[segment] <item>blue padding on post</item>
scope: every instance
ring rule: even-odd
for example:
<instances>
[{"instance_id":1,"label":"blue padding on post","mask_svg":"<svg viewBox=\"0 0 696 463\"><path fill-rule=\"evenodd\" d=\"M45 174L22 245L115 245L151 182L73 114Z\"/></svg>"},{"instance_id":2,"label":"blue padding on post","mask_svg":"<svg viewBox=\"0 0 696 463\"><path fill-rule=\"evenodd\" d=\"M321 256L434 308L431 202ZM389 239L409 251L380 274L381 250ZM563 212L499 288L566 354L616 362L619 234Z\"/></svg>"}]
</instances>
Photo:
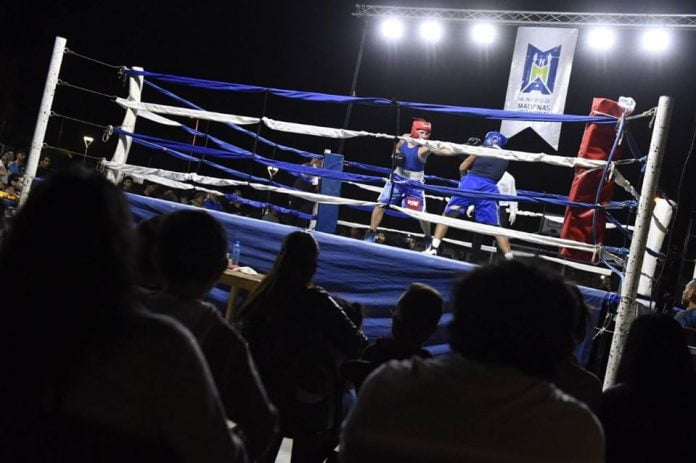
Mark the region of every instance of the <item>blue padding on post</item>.
<instances>
[{"instance_id":1,"label":"blue padding on post","mask_svg":"<svg viewBox=\"0 0 696 463\"><path fill-rule=\"evenodd\" d=\"M332 234L335 233L339 210L337 205L324 204L320 204L318 208L316 230L319 231ZM324 177L320 183L320 194L341 197L341 181L337 179L332 179ZM326 153L324 156L323 169L341 172L343 169L343 162L344 158L342 154Z\"/></svg>"}]
</instances>

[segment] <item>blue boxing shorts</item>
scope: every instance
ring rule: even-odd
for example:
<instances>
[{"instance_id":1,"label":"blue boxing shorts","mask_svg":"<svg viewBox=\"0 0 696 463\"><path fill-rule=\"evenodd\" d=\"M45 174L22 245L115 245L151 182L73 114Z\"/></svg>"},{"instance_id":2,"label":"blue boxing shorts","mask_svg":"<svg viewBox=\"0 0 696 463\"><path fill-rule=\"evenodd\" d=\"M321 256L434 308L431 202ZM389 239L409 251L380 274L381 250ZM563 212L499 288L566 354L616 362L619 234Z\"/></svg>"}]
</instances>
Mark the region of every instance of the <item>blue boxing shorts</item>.
<instances>
[{"instance_id":1,"label":"blue boxing shorts","mask_svg":"<svg viewBox=\"0 0 696 463\"><path fill-rule=\"evenodd\" d=\"M465 215L467 209L470 205L474 205L474 220L479 223L499 226L498 205L496 200L468 198L457 196L453 196L448 203L444 212L445 215ZM499 190L494 180L471 174L469 174L461 178L457 189L474 191L478 192L499 194Z\"/></svg>"},{"instance_id":2,"label":"blue boxing shorts","mask_svg":"<svg viewBox=\"0 0 696 463\"><path fill-rule=\"evenodd\" d=\"M425 197L423 189L413 187L405 183L407 179L393 173L392 180L387 181L377 201L381 204L386 205L386 204L397 205L401 207L419 211L424 211L426 207L425 201Z\"/></svg>"}]
</instances>

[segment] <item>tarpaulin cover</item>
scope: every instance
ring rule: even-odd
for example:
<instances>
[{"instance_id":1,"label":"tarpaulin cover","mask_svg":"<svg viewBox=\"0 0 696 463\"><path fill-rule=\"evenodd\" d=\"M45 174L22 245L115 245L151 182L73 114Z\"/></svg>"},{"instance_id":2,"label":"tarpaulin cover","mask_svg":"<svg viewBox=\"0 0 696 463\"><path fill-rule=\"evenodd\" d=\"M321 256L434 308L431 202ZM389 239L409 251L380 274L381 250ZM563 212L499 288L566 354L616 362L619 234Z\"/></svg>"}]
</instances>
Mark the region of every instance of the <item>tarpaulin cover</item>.
<instances>
[{"instance_id":1,"label":"tarpaulin cover","mask_svg":"<svg viewBox=\"0 0 696 463\"><path fill-rule=\"evenodd\" d=\"M446 309L449 313L449 303L452 284L456 279L474 268L471 264L444 258L429 256L412 251L319 232L312 232L321 247L315 282L333 294L363 305L365 309L365 319L363 327L367 336L372 339L389 334L391 327L391 313L401 293L413 282L421 282L432 286L441 292L447 303ZM207 211L223 224L230 242L239 239L241 246L240 265L253 267L258 273L265 273L269 271L279 251L283 238L298 228L215 211ZM133 215L138 219L146 219L161 213L170 213L180 209L192 207L172 202L127 194ZM592 309L593 325L596 325L603 303L616 304L618 298L615 294L588 288L581 288L584 298ZM427 345L433 352L442 353L448 351L444 334L446 325L452 318L448 312L440 321L440 328ZM222 305L226 304L226 293L217 290L211 294ZM586 347L578 351L582 360L590 353Z\"/></svg>"},{"instance_id":2,"label":"tarpaulin cover","mask_svg":"<svg viewBox=\"0 0 696 463\"><path fill-rule=\"evenodd\" d=\"M560 237L572 240L598 244L603 242L606 218L604 210L582 208L567 206L564 221ZM607 181L601 186L601 190L598 195L598 188L604 172L600 169L590 170L583 168L576 168L574 177L568 197L568 201L573 201L589 203L607 203L611 198L614 187L614 181ZM600 125L592 123L586 127L578 154L580 158L596 160L607 160L616 136L615 127L608 125ZM591 114L608 114L618 117L622 116L623 110L616 101L602 98L594 98L592 106ZM582 261L591 261L593 257L591 253L566 248L562 248L560 252L564 257ZM614 160L621 159L623 148L618 146L614 154Z\"/></svg>"}]
</instances>

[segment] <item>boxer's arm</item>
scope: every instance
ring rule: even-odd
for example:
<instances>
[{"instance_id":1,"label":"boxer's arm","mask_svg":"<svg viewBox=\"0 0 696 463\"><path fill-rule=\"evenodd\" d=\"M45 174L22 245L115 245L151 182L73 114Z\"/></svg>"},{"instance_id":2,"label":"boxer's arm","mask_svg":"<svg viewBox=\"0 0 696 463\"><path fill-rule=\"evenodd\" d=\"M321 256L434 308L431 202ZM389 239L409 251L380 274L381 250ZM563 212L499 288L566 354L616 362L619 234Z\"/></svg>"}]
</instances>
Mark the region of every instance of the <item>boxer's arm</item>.
<instances>
[{"instance_id":1,"label":"boxer's arm","mask_svg":"<svg viewBox=\"0 0 696 463\"><path fill-rule=\"evenodd\" d=\"M469 155L459 166L459 170L460 174L462 174L470 169L474 162L477 156L473 155Z\"/></svg>"}]
</instances>

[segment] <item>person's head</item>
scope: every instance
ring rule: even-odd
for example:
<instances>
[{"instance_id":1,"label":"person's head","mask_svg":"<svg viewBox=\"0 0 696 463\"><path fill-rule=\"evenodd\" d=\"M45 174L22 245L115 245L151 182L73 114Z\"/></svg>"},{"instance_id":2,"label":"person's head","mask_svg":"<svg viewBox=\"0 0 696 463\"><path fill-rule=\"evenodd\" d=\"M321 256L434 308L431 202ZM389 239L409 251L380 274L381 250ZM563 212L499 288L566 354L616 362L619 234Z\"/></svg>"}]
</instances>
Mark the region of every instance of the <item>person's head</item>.
<instances>
[{"instance_id":1,"label":"person's head","mask_svg":"<svg viewBox=\"0 0 696 463\"><path fill-rule=\"evenodd\" d=\"M50 168L51 164L51 159L48 155L44 155L41 159L39 163L39 166L44 169L46 169Z\"/></svg>"},{"instance_id":2,"label":"person's head","mask_svg":"<svg viewBox=\"0 0 696 463\"><path fill-rule=\"evenodd\" d=\"M9 273L22 284L13 285L13 294L38 313L48 313L52 317L56 307L62 308L55 317L68 316L72 309L82 308L92 313L105 308L119 308L132 282L132 260L134 252L134 237L131 227L131 215L124 198L115 186L96 172L79 169L57 173L35 187L15 218L12 231L4 242L0 264L2 274ZM45 272L39 269L54 269Z\"/></svg>"},{"instance_id":3,"label":"person's head","mask_svg":"<svg viewBox=\"0 0 696 463\"><path fill-rule=\"evenodd\" d=\"M15 157L14 152L10 150L11 151L8 151L4 152L0 158L5 166L9 166L10 163L14 161Z\"/></svg>"},{"instance_id":4,"label":"person's head","mask_svg":"<svg viewBox=\"0 0 696 463\"><path fill-rule=\"evenodd\" d=\"M21 151L17 151L16 156L16 162L20 164L24 164L26 161L26 154L25 152L20 150Z\"/></svg>"},{"instance_id":5,"label":"person's head","mask_svg":"<svg viewBox=\"0 0 696 463\"><path fill-rule=\"evenodd\" d=\"M202 192L197 192L194 196L191 204L198 207L202 207L203 203L207 197L206 193Z\"/></svg>"},{"instance_id":6,"label":"person's head","mask_svg":"<svg viewBox=\"0 0 696 463\"><path fill-rule=\"evenodd\" d=\"M672 390L677 387L689 389L691 393L696 386L696 374L691 360L685 335L682 328L674 319L667 315L652 313L637 317L631 325L617 371L616 381L620 383L627 383L642 387L658 387L662 390Z\"/></svg>"},{"instance_id":7,"label":"person's head","mask_svg":"<svg viewBox=\"0 0 696 463\"><path fill-rule=\"evenodd\" d=\"M195 297L202 297L213 286L227 266L228 241L225 231L221 224L208 213L200 210L183 210L167 215L162 221L157 240L155 259L164 281L166 290L175 293L180 293Z\"/></svg>"},{"instance_id":8,"label":"person's head","mask_svg":"<svg viewBox=\"0 0 696 463\"><path fill-rule=\"evenodd\" d=\"M126 176L122 179L120 187L125 191L130 191L133 187L134 181L133 177L130 176Z\"/></svg>"},{"instance_id":9,"label":"person's head","mask_svg":"<svg viewBox=\"0 0 696 463\"><path fill-rule=\"evenodd\" d=\"M431 123L421 118L414 118L412 124L410 136L414 138L418 138L429 139L431 134Z\"/></svg>"},{"instance_id":10,"label":"person's head","mask_svg":"<svg viewBox=\"0 0 696 463\"><path fill-rule=\"evenodd\" d=\"M496 147L500 148L504 147L507 142L507 138L501 133L496 131L492 131L487 133L485 138L483 142L483 146L490 147Z\"/></svg>"},{"instance_id":11,"label":"person's head","mask_svg":"<svg viewBox=\"0 0 696 463\"><path fill-rule=\"evenodd\" d=\"M559 361L566 358L574 350L573 333L575 314L575 300L560 277L547 271L537 265L525 264L517 259L479 268L459 280L453 288L453 320L449 326L449 338L452 349L475 361L512 367L525 373L548 379L552 376Z\"/></svg>"},{"instance_id":12,"label":"person's head","mask_svg":"<svg viewBox=\"0 0 696 463\"><path fill-rule=\"evenodd\" d=\"M13 187L11 188L15 190L15 192L20 192L22 189L22 179L20 175L18 174L13 174L15 173L8 175L8 187Z\"/></svg>"},{"instance_id":13,"label":"person's head","mask_svg":"<svg viewBox=\"0 0 696 463\"><path fill-rule=\"evenodd\" d=\"M682 303L688 308L692 308L696 307L696 279L693 279L686 284L682 294Z\"/></svg>"},{"instance_id":14,"label":"person's head","mask_svg":"<svg viewBox=\"0 0 696 463\"><path fill-rule=\"evenodd\" d=\"M172 202L179 202L179 199L174 191L168 188L165 192L160 195L160 199L166 200Z\"/></svg>"},{"instance_id":15,"label":"person's head","mask_svg":"<svg viewBox=\"0 0 696 463\"><path fill-rule=\"evenodd\" d=\"M392 317L392 334L394 338L409 344L420 346L433 334L443 313L443 298L437 290L425 284L419 283L413 283L401 296Z\"/></svg>"},{"instance_id":16,"label":"person's head","mask_svg":"<svg viewBox=\"0 0 696 463\"><path fill-rule=\"evenodd\" d=\"M323 163L323 157L315 157L310 160L310 166L316 168L321 168Z\"/></svg>"},{"instance_id":17,"label":"person's head","mask_svg":"<svg viewBox=\"0 0 696 463\"><path fill-rule=\"evenodd\" d=\"M158 184L151 182L146 182L145 188L144 189L143 194L147 196L153 197L157 196L160 187Z\"/></svg>"},{"instance_id":18,"label":"person's head","mask_svg":"<svg viewBox=\"0 0 696 463\"><path fill-rule=\"evenodd\" d=\"M317 267L319 252L319 247L317 242L313 236L309 233L301 231L296 231L287 235L282 245L281 250L274 264L273 272L277 274L278 279L289 282L293 285L301 286L305 286L309 285L316 271Z\"/></svg>"},{"instance_id":19,"label":"person's head","mask_svg":"<svg viewBox=\"0 0 696 463\"><path fill-rule=\"evenodd\" d=\"M386 244L387 240L386 232L380 231L376 234L375 238L375 242L381 244Z\"/></svg>"}]
</instances>

